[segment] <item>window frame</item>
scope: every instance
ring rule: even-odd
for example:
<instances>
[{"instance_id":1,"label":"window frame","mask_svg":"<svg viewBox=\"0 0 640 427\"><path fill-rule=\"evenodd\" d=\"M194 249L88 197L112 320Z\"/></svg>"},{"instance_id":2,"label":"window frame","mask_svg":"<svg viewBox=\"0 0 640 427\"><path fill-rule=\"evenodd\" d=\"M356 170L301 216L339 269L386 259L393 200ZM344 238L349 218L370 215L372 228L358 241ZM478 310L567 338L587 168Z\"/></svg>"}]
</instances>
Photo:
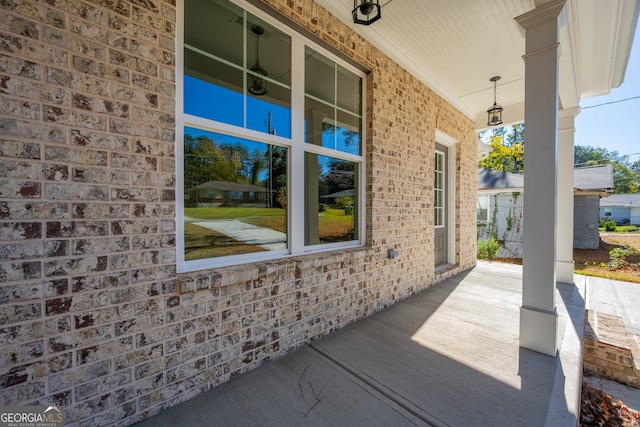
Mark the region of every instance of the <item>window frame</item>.
<instances>
[{"instance_id":1,"label":"window frame","mask_svg":"<svg viewBox=\"0 0 640 427\"><path fill-rule=\"evenodd\" d=\"M291 37L291 137L283 137L184 113L184 38L185 6L183 1L177 7L176 44L176 146L175 161L176 183L175 201L176 205L176 266L179 273L237 265L330 251L364 246L366 233L366 97L366 73L331 52L255 6L239 0L225 0L242 9L244 20L250 13ZM189 127L287 148L287 194L287 249L185 261L184 222L184 127ZM356 155L304 142L305 79L304 70L304 56L306 45L361 78L361 111L360 154ZM355 178L358 191L358 216L355 220L358 225L358 237L350 241L304 246L304 180L293 178L304 176L304 153L310 153L358 163L359 173Z\"/></svg>"},{"instance_id":2,"label":"window frame","mask_svg":"<svg viewBox=\"0 0 640 427\"><path fill-rule=\"evenodd\" d=\"M437 181L434 177L434 226L437 229L445 228L447 224L447 204L445 199L447 192L447 181L446 172L447 168L446 161L447 157L445 152L438 149L435 152L436 161L434 164L434 174L440 174L441 180L441 186L437 187ZM440 158L441 170L436 169L437 158ZM436 219L439 217L435 213L440 211L440 215L441 223L437 223ZM441 196L440 199L436 196L439 192ZM438 205L438 200L440 200L440 205Z\"/></svg>"}]
</instances>

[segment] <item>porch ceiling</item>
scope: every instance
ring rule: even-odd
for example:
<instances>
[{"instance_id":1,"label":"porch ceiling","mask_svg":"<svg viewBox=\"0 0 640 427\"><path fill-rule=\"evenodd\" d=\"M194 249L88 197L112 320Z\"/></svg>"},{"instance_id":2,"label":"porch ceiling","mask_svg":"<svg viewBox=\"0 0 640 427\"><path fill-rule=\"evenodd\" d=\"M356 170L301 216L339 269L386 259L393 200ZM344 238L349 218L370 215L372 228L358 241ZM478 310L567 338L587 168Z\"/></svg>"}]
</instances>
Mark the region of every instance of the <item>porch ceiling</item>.
<instances>
[{"instance_id":1,"label":"porch ceiling","mask_svg":"<svg viewBox=\"0 0 640 427\"><path fill-rule=\"evenodd\" d=\"M525 37L514 18L547 1L543 0L379 0L382 7L382 19L369 26L355 25L351 20L352 0L314 0L418 78L466 115L474 120L478 129L486 128L486 110L493 104L493 87L489 79L498 74L503 78L498 82L497 100L505 109L504 116L505 124L524 120L524 67ZM628 60L639 11L639 0L568 0L561 22L560 97L564 109L578 106L581 98L605 94L622 83Z\"/></svg>"}]
</instances>

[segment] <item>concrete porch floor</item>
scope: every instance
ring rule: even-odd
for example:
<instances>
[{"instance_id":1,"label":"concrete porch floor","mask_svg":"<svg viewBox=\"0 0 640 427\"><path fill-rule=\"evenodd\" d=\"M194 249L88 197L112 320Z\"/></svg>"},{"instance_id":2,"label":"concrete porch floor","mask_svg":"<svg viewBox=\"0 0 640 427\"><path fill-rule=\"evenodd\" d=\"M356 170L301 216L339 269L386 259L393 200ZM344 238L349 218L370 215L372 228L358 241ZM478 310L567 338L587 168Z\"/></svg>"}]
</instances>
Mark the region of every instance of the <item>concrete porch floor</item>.
<instances>
[{"instance_id":1,"label":"concrete porch floor","mask_svg":"<svg viewBox=\"0 0 640 427\"><path fill-rule=\"evenodd\" d=\"M560 352L556 359L519 347L519 307L521 303L521 266L479 262L476 268L449 279L380 312L248 373L174 408L171 408L137 425L142 426L370 426L374 425L497 426L575 426L577 422L582 374L581 346L584 303L584 277L576 275L576 285L558 285Z\"/></svg>"}]
</instances>

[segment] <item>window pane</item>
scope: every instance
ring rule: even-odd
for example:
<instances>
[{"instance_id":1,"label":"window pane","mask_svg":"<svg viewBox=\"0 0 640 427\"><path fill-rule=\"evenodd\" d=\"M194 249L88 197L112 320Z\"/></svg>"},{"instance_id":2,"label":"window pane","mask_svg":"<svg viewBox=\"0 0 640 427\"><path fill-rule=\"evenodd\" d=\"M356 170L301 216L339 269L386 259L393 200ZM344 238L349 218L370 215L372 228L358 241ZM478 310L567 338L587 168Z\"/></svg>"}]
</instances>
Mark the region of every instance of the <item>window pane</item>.
<instances>
[{"instance_id":1,"label":"window pane","mask_svg":"<svg viewBox=\"0 0 640 427\"><path fill-rule=\"evenodd\" d=\"M242 72L203 55L185 49L184 102L184 113L239 126L243 126Z\"/></svg>"},{"instance_id":2,"label":"window pane","mask_svg":"<svg viewBox=\"0 0 640 427\"><path fill-rule=\"evenodd\" d=\"M308 47L305 48L305 94L310 95L314 97L325 101L333 105L335 104L335 94L336 90L335 75L335 63L319 53Z\"/></svg>"},{"instance_id":3,"label":"window pane","mask_svg":"<svg viewBox=\"0 0 640 427\"><path fill-rule=\"evenodd\" d=\"M487 221L488 219L488 214L489 196L478 196L477 207L477 221Z\"/></svg>"},{"instance_id":4,"label":"window pane","mask_svg":"<svg viewBox=\"0 0 640 427\"><path fill-rule=\"evenodd\" d=\"M361 78L343 67L338 65L337 68L337 105L342 108L354 113L359 114L361 110L361 104L362 96L361 89L362 87Z\"/></svg>"},{"instance_id":5,"label":"window pane","mask_svg":"<svg viewBox=\"0 0 640 427\"><path fill-rule=\"evenodd\" d=\"M358 239L359 234L357 217L359 209L358 200L357 178L359 171L359 167L357 163L305 152L305 245L312 245L336 242L350 241Z\"/></svg>"},{"instance_id":6,"label":"window pane","mask_svg":"<svg viewBox=\"0 0 640 427\"><path fill-rule=\"evenodd\" d=\"M268 88L268 93L264 96L249 96L247 99L247 128L288 138L291 138L291 91L271 83Z\"/></svg>"},{"instance_id":7,"label":"window pane","mask_svg":"<svg viewBox=\"0 0 640 427\"><path fill-rule=\"evenodd\" d=\"M435 197L435 204L436 208L442 208L443 206L443 192L439 190L435 192L436 199Z\"/></svg>"},{"instance_id":8,"label":"window pane","mask_svg":"<svg viewBox=\"0 0 640 427\"><path fill-rule=\"evenodd\" d=\"M351 114L340 111L338 111L338 130L336 134L336 144L339 151L345 152L357 155L360 155L361 127L361 119Z\"/></svg>"},{"instance_id":9,"label":"window pane","mask_svg":"<svg viewBox=\"0 0 640 427\"><path fill-rule=\"evenodd\" d=\"M225 0L190 0L185 2L185 43L199 49L240 66L243 64L243 10Z\"/></svg>"},{"instance_id":10,"label":"window pane","mask_svg":"<svg viewBox=\"0 0 640 427\"><path fill-rule=\"evenodd\" d=\"M269 78L290 86L291 82L291 38L281 31L252 15L248 15L247 26L247 68L251 69L258 61Z\"/></svg>"},{"instance_id":11,"label":"window pane","mask_svg":"<svg viewBox=\"0 0 640 427\"><path fill-rule=\"evenodd\" d=\"M335 123L334 108L325 104L309 98L305 98L305 142L334 149L335 149Z\"/></svg>"},{"instance_id":12,"label":"window pane","mask_svg":"<svg viewBox=\"0 0 640 427\"><path fill-rule=\"evenodd\" d=\"M307 46L305 64L305 142L357 155L361 155L361 134L362 130L361 115L361 78L335 63ZM334 99L337 93L338 100Z\"/></svg>"},{"instance_id":13,"label":"window pane","mask_svg":"<svg viewBox=\"0 0 640 427\"><path fill-rule=\"evenodd\" d=\"M184 193L185 259L190 260L282 249L287 248L286 210L287 198L287 149L240 138L185 127L184 154Z\"/></svg>"}]
</instances>

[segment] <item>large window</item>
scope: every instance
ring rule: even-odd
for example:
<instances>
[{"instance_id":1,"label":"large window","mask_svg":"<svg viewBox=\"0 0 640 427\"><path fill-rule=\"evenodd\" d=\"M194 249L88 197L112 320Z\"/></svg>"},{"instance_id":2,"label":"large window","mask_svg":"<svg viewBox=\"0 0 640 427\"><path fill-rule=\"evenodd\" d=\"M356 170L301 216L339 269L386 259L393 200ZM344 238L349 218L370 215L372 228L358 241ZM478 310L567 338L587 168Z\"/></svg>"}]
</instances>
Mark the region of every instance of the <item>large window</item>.
<instances>
[{"instance_id":1,"label":"large window","mask_svg":"<svg viewBox=\"0 0 640 427\"><path fill-rule=\"evenodd\" d=\"M363 244L363 195L361 191L364 173L363 140L363 74L249 4L246 10L230 0L185 0L178 31L183 53L179 56L177 157L178 195L178 269L182 271L269 259Z\"/></svg>"}]
</instances>

